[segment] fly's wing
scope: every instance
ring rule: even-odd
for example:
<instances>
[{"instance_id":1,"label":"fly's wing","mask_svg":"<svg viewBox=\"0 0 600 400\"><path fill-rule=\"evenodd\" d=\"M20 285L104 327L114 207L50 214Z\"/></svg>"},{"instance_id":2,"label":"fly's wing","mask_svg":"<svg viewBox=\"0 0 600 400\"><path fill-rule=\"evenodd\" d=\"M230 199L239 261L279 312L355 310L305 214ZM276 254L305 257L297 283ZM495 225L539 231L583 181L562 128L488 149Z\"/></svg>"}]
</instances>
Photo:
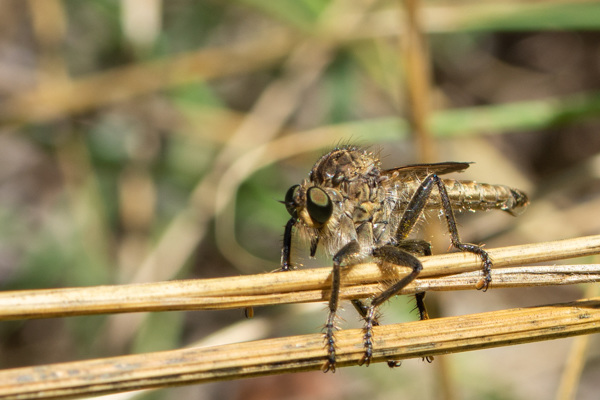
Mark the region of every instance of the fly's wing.
<instances>
[{"instance_id":1,"label":"fly's wing","mask_svg":"<svg viewBox=\"0 0 600 400\"><path fill-rule=\"evenodd\" d=\"M415 164L382 171L382 175L395 179L423 179L428 175L432 173L439 175L463 171L469 167L470 163L468 162L440 162L442 163L420 164Z\"/></svg>"}]
</instances>

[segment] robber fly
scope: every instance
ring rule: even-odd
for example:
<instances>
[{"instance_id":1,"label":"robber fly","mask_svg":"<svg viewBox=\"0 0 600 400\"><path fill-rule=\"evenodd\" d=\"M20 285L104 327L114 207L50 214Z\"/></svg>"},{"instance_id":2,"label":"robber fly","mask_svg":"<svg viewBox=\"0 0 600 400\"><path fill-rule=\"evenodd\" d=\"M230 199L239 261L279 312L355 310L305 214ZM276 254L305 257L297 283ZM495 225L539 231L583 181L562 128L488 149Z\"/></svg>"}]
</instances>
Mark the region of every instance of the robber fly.
<instances>
[{"instance_id":1,"label":"robber fly","mask_svg":"<svg viewBox=\"0 0 600 400\"><path fill-rule=\"evenodd\" d=\"M372 328L378 324L375 312L377 307L392 297L417 277L423 266L416 255L431 255L431 246L427 241L407 239L425 210L441 210L445 217L453 246L459 250L476 254L482 261L482 277L476 287L485 291L490 284L492 263L488 254L480 245L461 242L453 210L480 210L499 209L516 215L528 205L528 198L523 192L505 186L439 178L442 174L464 171L470 163L456 162L410 165L388 170L381 170L379 160L375 154L356 147L347 146L337 148L321 157L309 173L309 179L291 187L286 194L284 204L291 217L285 227L281 271L293 269L290 258L293 229L310 242L310 255L314 258L318 244L322 245L326 253L333 257L332 285L329 303L329 312L325 328L325 342L328 355L322 371L336 371L336 351L334 337L336 313L338 309L341 268L352 266L370 258L377 262L411 267L412 271L366 303L358 299L351 302L365 321L364 354L359 364L369 364L373 353ZM417 295L417 304L422 320L427 316L423 302L423 292ZM389 365L394 366L396 362L390 361Z\"/></svg>"}]
</instances>

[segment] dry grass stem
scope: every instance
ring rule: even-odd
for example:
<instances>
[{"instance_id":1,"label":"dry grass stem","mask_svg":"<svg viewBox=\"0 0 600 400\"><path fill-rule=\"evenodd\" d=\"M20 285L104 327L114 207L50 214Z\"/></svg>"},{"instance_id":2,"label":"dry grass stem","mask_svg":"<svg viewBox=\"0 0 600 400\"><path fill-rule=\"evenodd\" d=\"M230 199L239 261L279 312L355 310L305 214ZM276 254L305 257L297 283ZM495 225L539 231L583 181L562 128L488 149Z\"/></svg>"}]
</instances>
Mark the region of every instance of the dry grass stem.
<instances>
[{"instance_id":1,"label":"dry grass stem","mask_svg":"<svg viewBox=\"0 0 600 400\"><path fill-rule=\"evenodd\" d=\"M0 320L31 318L42 318L91 314L147 311L221 309L273 304L324 301L328 298L330 268L320 268L277 273L199 280L188 280L139 284L74 288L16 291L0 293ZM502 271L500 267L547 261L588 255L600 252L600 235L559 241L491 249L489 253L495 264L493 287L533 286L592 282L598 280L600 273L598 265L580 265L512 268ZM471 289L479 279L479 272L465 273L480 270L480 260L472 254L452 253L432 257L422 258L424 269L419 280L406 288L402 293L412 293L419 291ZM380 268L375 264L364 264L348 269L343 278L342 298L354 298L367 297L380 291L380 282L396 278L408 272L408 268ZM437 279L422 279L435 276Z\"/></svg>"},{"instance_id":2,"label":"dry grass stem","mask_svg":"<svg viewBox=\"0 0 600 400\"><path fill-rule=\"evenodd\" d=\"M246 42L222 48L206 49L162 60L118 68L66 83L62 82L21 93L6 101L0 113L0 120L6 123L41 122L64 116L83 112L103 106L186 83L213 79L229 75L254 71L279 61L287 55L295 40L285 32L278 31L276 35L271 32L256 37ZM269 46L264 46L265 36L269 38ZM120 90L106 90L106 87Z\"/></svg>"},{"instance_id":3,"label":"dry grass stem","mask_svg":"<svg viewBox=\"0 0 600 400\"><path fill-rule=\"evenodd\" d=\"M0 399L62 399L82 396L156 387L207 382L289 372L319 370L326 356L321 333L201 348L197 348L15 369L0 372ZM374 329L375 342L374 361L422 357L560 338L600 331L600 297L569 303L527 308L515 309L381 326ZM360 328L336 332L338 367L355 365L363 354L363 332Z\"/></svg>"},{"instance_id":4,"label":"dry grass stem","mask_svg":"<svg viewBox=\"0 0 600 400\"><path fill-rule=\"evenodd\" d=\"M582 374L590 353L590 336L578 336L571 344L571 348L565 362L562 374L555 397L556 400L566 400L575 399L580 385ZM600 291L597 285L587 285L584 293L584 297L595 297L599 295Z\"/></svg>"},{"instance_id":5,"label":"dry grass stem","mask_svg":"<svg viewBox=\"0 0 600 400\"><path fill-rule=\"evenodd\" d=\"M403 59L406 72L406 88L408 100L410 104L409 122L412 129L417 148L420 155L419 159L424 162L430 162L437 159L435 146L429 125L429 120L431 112L431 93L430 82L431 66L429 61L428 48L421 24L422 16L420 15L421 7L420 0L404 0L405 20L405 27L402 39Z\"/></svg>"}]
</instances>

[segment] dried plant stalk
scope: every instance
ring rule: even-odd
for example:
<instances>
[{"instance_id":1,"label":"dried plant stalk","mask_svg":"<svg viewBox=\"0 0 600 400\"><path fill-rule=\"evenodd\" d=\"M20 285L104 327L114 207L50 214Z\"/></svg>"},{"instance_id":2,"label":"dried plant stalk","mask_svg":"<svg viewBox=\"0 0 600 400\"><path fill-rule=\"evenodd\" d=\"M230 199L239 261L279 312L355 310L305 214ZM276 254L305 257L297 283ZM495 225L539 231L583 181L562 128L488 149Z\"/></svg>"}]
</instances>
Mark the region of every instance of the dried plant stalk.
<instances>
[{"instance_id":1,"label":"dried plant stalk","mask_svg":"<svg viewBox=\"0 0 600 400\"><path fill-rule=\"evenodd\" d=\"M77 397L131 390L318 369L326 357L321 333L203 348L188 349L8 370L0 373L0 399L44 399ZM7 292L0 294L0 319L29 318L109 312L120 312L179 309L214 309L289 302L323 301L328 297L330 268L204 280L166 282L147 284L47 290ZM374 362L442 354L572 336L600 331L600 297L566 304L508 310L375 327ZM511 265L594 254L600 251L600 235L590 237L488 250L495 263L494 287L528 286L600 280L600 265L544 266L501 268ZM455 253L421 259L424 265L423 277L403 291L472 289L479 278L480 260L471 254ZM407 272L402 268L387 270L372 264L350 267L344 277L343 298L366 297L380 290L378 282ZM363 332L360 328L336 332L338 366L354 365L363 355Z\"/></svg>"},{"instance_id":2,"label":"dried plant stalk","mask_svg":"<svg viewBox=\"0 0 600 400\"><path fill-rule=\"evenodd\" d=\"M324 301L328 298L330 268L320 268L286 272L212 279L175 281L143 284L56 289L15 291L0 293L0 320L55 317L104 313L116 313L145 311L221 309L273 304ZM424 268L418 280L400 293L412 293L419 291L472 289L479 278L478 273L454 276L448 276L471 271L479 271L481 262L476 256L466 253L454 253L422 258ZM600 235L573 239L493 249L488 250L496 268L518 264L538 262L600 253ZM519 269L511 268L506 271L494 269L492 287L507 287L563 284L596 281L600 272L597 265L525 267ZM382 290L379 283L408 273L408 268L381 269L375 264L363 264L349 268L343 277L342 298L368 297ZM444 277L439 279L422 279L431 276Z\"/></svg>"},{"instance_id":3,"label":"dried plant stalk","mask_svg":"<svg viewBox=\"0 0 600 400\"><path fill-rule=\"evenodd\" d=\"M153 92L177 85L207 79L213 79L227 75L256 70L272 64L284 58L296 41L287 31L279 29L275 32L264 33L245 42L229 47L206 49L193 53L185 54L166 60L162 60L118 68L110 71L100 73L64 84L60 83L19 94L6 101L0 113L0 117L4 122L19 123L23 121L32 122L42 122L67 115L86 111L144 94ZM107 87L121 87L120 91L106 90ZM266 36L270 39L269 46L264 46Z\"/></svg>"},{"instance_id":4,"label":"dried plant stalk","mask_svg":"<svg viewBox=\"0 0 600 400\"><path fill-rule=\"evenodd\" d=\"M216 381L289 372L316 370L320 368L326 357L321 333L202 348L197 348L15 369L0 372L0 399L60 399L138 389ZM489 312L464 316L443 318L375 327L374 362L421 357L545 340L592 333L600 331L600 297L563 304ZM336 332L338 367L355 365L363 355L363 332L360 328Z\"/></svg>"}]
</instances>

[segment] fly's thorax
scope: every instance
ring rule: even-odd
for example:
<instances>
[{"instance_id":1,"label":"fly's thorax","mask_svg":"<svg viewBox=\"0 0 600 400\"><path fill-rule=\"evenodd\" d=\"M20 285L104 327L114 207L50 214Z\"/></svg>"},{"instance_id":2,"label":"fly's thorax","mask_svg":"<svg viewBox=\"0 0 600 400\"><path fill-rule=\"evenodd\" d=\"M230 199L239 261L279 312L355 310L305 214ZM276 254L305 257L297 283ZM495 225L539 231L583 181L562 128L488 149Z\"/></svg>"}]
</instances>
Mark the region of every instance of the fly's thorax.
<instances>
[{"instance_id":1,"label":"fly's thorax","mask_svg":"<svg viewBox=\"0 0 600 400\"><path fill-rule=\"evenodd\" d=\"M380 186L373 186L365 182L353 182L345 185L345 190L334 192L342 198L338 204L337 200L331 222L322 228L320 232L320 238L328 254L334 254L346 244L355 239L366 253L383 237L387 227L390 212L385 207L385 189Z\"/></svg>"},{"instance_id":2,"label":"fly's thorax","mask_svg":"<svg viewBox=\"0 0 600 400\"><path fill-rule=\"evenodd\" d=\"M355 147L343 147L332 151L319 159L312 169L307 180L300 185L293 186L288 192L285 203L288 211L296 221L295 227L301 236L311 240L317 238L328 254L334 254L350 241L357 240L362 248L369 249L382 238L388 240L388 223L390 211L386 199L387 189L383 186L379 160L373 153Z\"/></svg>"},{"instance_id":3,"label":"fly's thorax","mask_svg":"<svg viewBox=\"0 0 600 400\"><path fill-rule=\"evenodd\" d=\"M339 228L342 215L346 216L355 226L354 231L360 223L371 219L379 207L380 198L379 191L380 172L378 159L374 154L365 150L353 147L342 147L334 150L320 158L313 167L309 175L309 180L302 183L299 187L293 202L296 206L298 218L303 224L309 227L319 229L322 236L332 235L339 229L346 229L346 222ZM313 186L323 191L332 202L332 212L328 221L316 221L310 208L311 201L310 194Z\"/></svg>"},{"instance_id":4,"label":"fly's thorax","mask_svg":"<svg viewBox=\"0 0 600 400\"><path fill-rule=\"evenodd\" d=\"M350 182L366 182L374 186L378 181L380 174L380 161L374 154L365 150L354 147L343 147L334 150L321 157L314 165L309 175L311 181L320 186L337 187Z\"/></svg>"}]
</instances>

